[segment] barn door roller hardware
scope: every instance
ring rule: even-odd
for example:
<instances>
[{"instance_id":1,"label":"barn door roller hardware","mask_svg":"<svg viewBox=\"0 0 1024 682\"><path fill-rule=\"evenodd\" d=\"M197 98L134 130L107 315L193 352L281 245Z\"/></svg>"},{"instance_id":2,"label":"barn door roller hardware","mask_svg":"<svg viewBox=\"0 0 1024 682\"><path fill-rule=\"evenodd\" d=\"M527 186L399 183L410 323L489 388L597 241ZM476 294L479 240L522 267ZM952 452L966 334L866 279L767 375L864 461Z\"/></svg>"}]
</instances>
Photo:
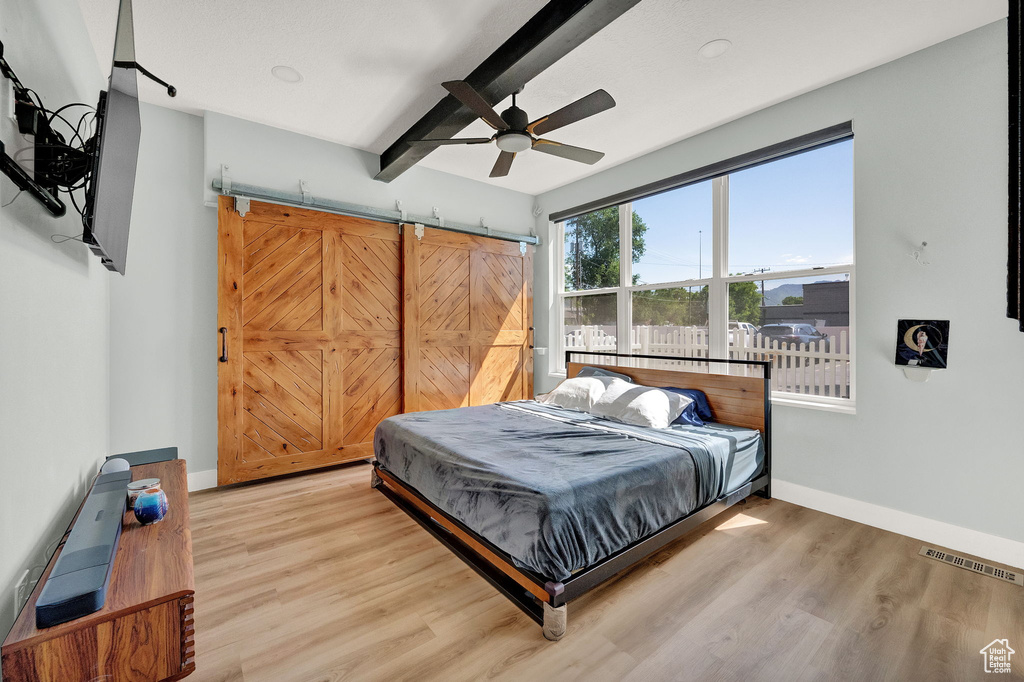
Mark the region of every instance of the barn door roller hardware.
<instances>
[{"instance_id":1,"label":"barn door roller hardware","mask_svg":"<svg viewBox=\"0 0 1024 682\"><path fill-rule=\"evenodd\" d=\"M307 185L305 193L284 191L236 182L231 179L228 166L222 164L221 177L212 179L212 187L222 194L236 198L236 210L242 207L249 212L249 199L281 205L297 207L391 223L417 223L434 228L535 245L539 243L539 238L533 235L500 231L446 220L440 214L440 210L435 208L435 216L418 215L407 211L396 202L396 211L316 197L309 193Z\"/></svg>"}]
</instances>

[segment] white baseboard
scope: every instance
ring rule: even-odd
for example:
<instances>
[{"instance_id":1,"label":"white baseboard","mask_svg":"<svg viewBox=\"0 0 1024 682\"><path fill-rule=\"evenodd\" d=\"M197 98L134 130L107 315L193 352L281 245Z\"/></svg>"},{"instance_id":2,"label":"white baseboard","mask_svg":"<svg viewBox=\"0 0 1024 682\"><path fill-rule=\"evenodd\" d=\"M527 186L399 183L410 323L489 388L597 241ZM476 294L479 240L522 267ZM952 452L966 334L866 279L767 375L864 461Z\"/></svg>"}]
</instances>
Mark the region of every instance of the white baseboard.
<instances>
[{"instance_id":1,"label":"white baseboard","mask_svg":"<svg viewBox=\"0 0 1024 682\"><path fill-rule=\"evenodd\" d=\"M772 496L788 502L924 541L942 547L962 552L1020 569L1024 566L1024 543L996 536L927 518L780 480L774 479L772 483Z\"/></svg>"},{"instance_id":2,"label":"white baseboard","mask_svg":"<svg viewBox=\"0 0 1024 682\"><path fill-rule=\"evenodd\" d=\"M217 470L214 469L192 472L188 473L188 490L190 492L212 488L217 486Z\"/></svg>"}]
</instances>

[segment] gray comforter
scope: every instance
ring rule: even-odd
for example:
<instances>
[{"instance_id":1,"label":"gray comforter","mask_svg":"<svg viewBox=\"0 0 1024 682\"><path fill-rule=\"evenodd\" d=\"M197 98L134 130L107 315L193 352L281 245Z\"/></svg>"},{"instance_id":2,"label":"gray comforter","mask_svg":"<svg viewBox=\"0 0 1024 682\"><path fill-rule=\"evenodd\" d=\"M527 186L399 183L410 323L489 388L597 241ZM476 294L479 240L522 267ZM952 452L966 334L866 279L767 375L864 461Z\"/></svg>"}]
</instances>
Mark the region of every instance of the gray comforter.
<instances>
[{"instance_id":1,"label":"gray comforter","mask_svg":"<svg viewBox=\"0 0 1024 682\"><path fill-rule=\"evenodd\" d=\"M378 463L423 496L512 557L516 564L547 579L564 580L575 570L587 567L717 498L724 490L732 461L728 438L709 439L706 434L635 427L530 401L400 415L382 421L373 439Z\"/></svg>"}]
</instances>

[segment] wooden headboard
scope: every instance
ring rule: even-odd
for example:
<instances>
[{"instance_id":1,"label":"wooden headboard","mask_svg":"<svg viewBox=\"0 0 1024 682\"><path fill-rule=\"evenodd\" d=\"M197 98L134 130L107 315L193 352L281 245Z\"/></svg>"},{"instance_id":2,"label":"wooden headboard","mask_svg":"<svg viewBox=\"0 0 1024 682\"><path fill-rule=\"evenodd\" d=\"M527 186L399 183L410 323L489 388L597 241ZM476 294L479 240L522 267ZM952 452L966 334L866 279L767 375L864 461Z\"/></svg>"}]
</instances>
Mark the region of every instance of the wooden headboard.
<instances>
[{"instance_id":1,"label":"wooden headboard","mask_svg":"<svg viewBox=\"0 0 1024 682\"><path fill-rule=\"evenodd\" d=\"M628 376L639 384L655 387L670 387L699 389L707 395L716 422L754 429L766 434L766 382L763 378L681 371L677 370L623 367L590 363L569 362L567 366L567 378L575 377L584 366L602 366L611 371Z\"/></svg>"}]
</instances>

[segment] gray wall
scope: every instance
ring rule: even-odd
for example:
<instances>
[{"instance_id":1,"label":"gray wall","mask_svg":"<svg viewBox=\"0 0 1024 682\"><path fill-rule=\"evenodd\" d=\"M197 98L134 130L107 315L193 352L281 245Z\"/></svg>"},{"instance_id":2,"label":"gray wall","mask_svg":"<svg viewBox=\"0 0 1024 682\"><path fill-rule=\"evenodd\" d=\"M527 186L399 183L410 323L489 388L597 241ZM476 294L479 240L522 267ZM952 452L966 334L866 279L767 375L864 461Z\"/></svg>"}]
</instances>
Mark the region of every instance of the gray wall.
<instances>
[{"instance_id":1,"label":"gray wall","mask_svg":"<svg viewBox=\"0 0 1024 682\"><path fill-rule=\"evenodd\" d=\"M15 200L16 188L6 177L0 175L0 205L15 202L0 211L0 636L6 635L15 618L15 586L25 570L34 569L36 575L61 536L102 456L107 453L108 391L108 283L114 278L80 242L53 244L51 234L80 235L81 220L71 209L63 219L54 219L25 192ZM0 35L7 59L25 85L37 91L51 110L73 101L95 103L103 81L77 3L58 0L0 0ZM0 136L12 155L29 145L5 114L0 119ZM1 80L0 111L8 111L6 80Z\"/></svg>"},{"instance_id":2,"label":"gray wall","mask_svg":"<svg viewBox=\"0 0 1024 682\"><path fill-rule=\"evenodd\" d=\"M132 219L132 231L126 275L111 282L110 442L113 453L176 445L190 472L216 467L216 428L217 348L216 333L217 211L202 204L203 118L143 103L141 141Z\"/></svg>"},{"instance_id":3,"label":"gray wall","mask_svg":"<svg viewBox=\"0 0 1024 682\"><path fill-rule=\"evenodd\" d=\"M774 412L775 476L785 481L1019 541L1024 540L1018 505L1024 472L1021 387L1024 383L1024 335L1005 317L1007 204L1006 123L1006 22L999 22L780 104L538 197L544 215L850 119L854 125L856 279L853 284L855 299L857 414L851 415L778 405ZM950 369L935 373L927 383L911 383L893 363L897 318L951 319ZM537 340L549 338L547 253L537 262L536 305ZM546 356L537 356L538 390L547 390L556 380L547 375ZM919 266L909 255L923 239L928 242L928 267ZM546 236L547 222L537 224Z\"/></svg>"},{"instance_id":4,"label":"gray wall","mask_svg":"<svg viewBox=\"0 0 1024 682\"><path fill-rule=\"evenodd\" d=\"M482 215L493 228L526 234L534 226L533 197L429 169L414 168L390 185L371 179L377 159L368 152L210 112L205 119L145 104L142 109L143 127L127 275L111 287L111 392L110 437L112 452L176 445L187 462L194 486L215 483L217 443L216 401L218 336L216 323L217 211L203 203L216 197L206 189L222 163L230 164L233 180L296 192L300 178L308 180L315 196L390 209L399 198L408 211L428 214L437 205L446 219L477 224Z\"/></svg>"}]
</instances>

